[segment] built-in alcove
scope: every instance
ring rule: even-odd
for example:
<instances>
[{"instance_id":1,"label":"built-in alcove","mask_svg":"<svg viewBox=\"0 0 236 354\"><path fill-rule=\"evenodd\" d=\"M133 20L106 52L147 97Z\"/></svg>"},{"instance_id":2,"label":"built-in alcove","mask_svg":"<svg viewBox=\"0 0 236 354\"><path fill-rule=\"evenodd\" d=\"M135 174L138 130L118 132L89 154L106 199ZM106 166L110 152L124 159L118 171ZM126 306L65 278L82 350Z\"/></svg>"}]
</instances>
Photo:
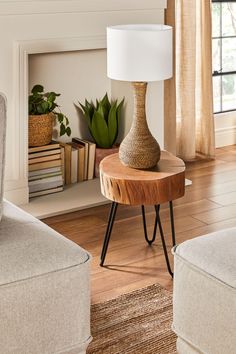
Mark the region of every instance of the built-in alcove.
<instances>
[{"instance_id":1,"label":"built-in alcove","mask_svg":"<svg viewBox=\"0 0 236 354\"><path fill-rule=\"evenodd\" d=\"M63 204L66 212L66 203L60 195L60 200L54 202L54 208L48 199L40 207L28 202L28 115L27 104L29 89L33 82L41 81L47 90L51 89L63 93L59 100L63 110L72 118L72 124L79 130L76 112L73 101L87 97L101 96L108 88L112 97L121 98L125 95L127 102L125 109L124 134L128 131L132 120L132 94L130 83L110 82L106 76L105 50L106 46L106 26L110 25L132 23L164 23L164 11L167 5L166 0L148 0L144 3L140 0L135 1L129 0L114 2L107 0L92 1L45 0L40 8L34 0L15 0L13 1L0 1L0 11L1 15L0 32L2 52L0 59L0 72L1 76L0 89L7 97L8 105L6 156L4 195L7 199L21 206L36 215L42 215L41 211L45 212L47 207L53 209L52 215L58 212L58 204ZM148 118L152 132L163 147L163 91L161 82L149 85L148 104ZM99 189L99 184L95 186L91 186L75 193L71 190L71 196L83 201L83 208L96 204L94 191ZM41 70L47 70L52 67L51 73L55 74L54 81L48 85L48 76L38 79ZM91 73L93 85L87 85L88 80L84 81ZM70 204L71 210L77 209L72 197ZM31 75L31 70L35 65L40 67ZM85 64L89 64L86 70L80 67ZM42 65L47 61L47 66ZM87 191L91 192L89 197Z\"/></svg>"},{"instance_id":2,"label":"built-in alcove","mask_svg":"<svg viewBox=\"0 0 236 354\"><path fill-rule=\"evenodd\" d=\"M89 138L87 130L84 126L78 110L75 105L79 101L83 103L85 99L96 101L95 99L103 96L107 92L110 96L111 90L111 81L107 78L106 71L106 49L95 49L93 50L86 50L62 52L50 53L44 53L29 55L29 92L34 84L42 84L46 91L54 91L62 95L57 99L62 111L69 118L73 136L85 138ZM59 139L63 141L69 140L65 135Z\"/></svg>"},{"instance_id":3,"label":"built-in alcove","mask_svg":"<svg viewBox=\"0 0 236 354\"><path fill-rule=\"evenodd\" d=\"M66 136L60 137L55 133L53 139L66 142L70 141L72 137L78 137L91 140L91 138L80 111L77 107L78 101L83 102L86 98L95 102L96 98L101 98L107 92L111 98L125 98L125 102L118 139L121 141L130 128L132 120L133 104L131 83L125 82L112 81L107 77L106 68L106 49L102 48L54 51L43 52L43 46L38 53L29 53L27 58L28 72L28 94L33 86L36 84L44 85L45 91L54 91L62 95L56 100L59 104L62 112L68 116L72 133L70 139ZM30 199L29 204L23 208L40 218L46 217L98 205L107 202L101 194L98 178L90 181L65 186L64 191L54 194L37 197ZM159 111L158 102L158 97L162 87L160 83L150 83L148 87L147 102L147 112L149 124L154 134L158 136L160 143L161 129L162 122L158 120L157 113ZM27 99L24 104L27 106Z\"/></svg>"},{"instance_id":4,"label":"built-in alcove","mask_svg":"<svg viewBox=\"0 0 236 354\"><path fill-rule=\"evenodd\" d=\"M43 53L43 46L38 53L33 54L29 53L27 58L28 72L28 94L36 83L43 85L46 91L54 91L61 94L57 99L61 110L69 119L72 132L71 138L66 136L60 137L54 133L54 139L64 142L71 141L72 136L92 140L80 111L77 106L79 101L84 103L85 98L95 102L97 98L102 98L106 92L113 99L125 97L125 103L123 113L121 119L121 125L119 132L118 142L121 141L131 126L133 105L132 96L132 89L130 83L118 82L111 81L107 76L106 69L106 49L100 48L63 51L47 52ZM101 196L99 178L94 180L86 181L65 186L63 192L33 198L29 200L29 204L23 208L40 218L89 207L108 202Z\"/></svg>"},{"instance_id":5,"label":"built-in alcove","mask_svg":"<svg viewBox=\"0 0 236 354\"><path fill-rule=\"evenodd\" d=\"M72 133L71 137L64 136L60 138L55 131L53 139L66 142L71 141L72 137L78 137L86 139L91 139L86 125L80 111L76 106L78 106L78 101L84 103L85 98L95 102L96 98L101 98L107 92L111 97L111 83L106 74L106 49L93 49L89 50L80 50L45 53L30 54L28 57L28 92L36 84L44 85L45 91L54 91L61 94L57 100L60 106L61 111L69 118ZM106 202L100 192L99 180L95 179L90 181L85 181L81 183L65 186L63 192L34 198L30 199L28 207L30 211L39 217L44 217L88 207Z\"/></svg>"}]
</instances>

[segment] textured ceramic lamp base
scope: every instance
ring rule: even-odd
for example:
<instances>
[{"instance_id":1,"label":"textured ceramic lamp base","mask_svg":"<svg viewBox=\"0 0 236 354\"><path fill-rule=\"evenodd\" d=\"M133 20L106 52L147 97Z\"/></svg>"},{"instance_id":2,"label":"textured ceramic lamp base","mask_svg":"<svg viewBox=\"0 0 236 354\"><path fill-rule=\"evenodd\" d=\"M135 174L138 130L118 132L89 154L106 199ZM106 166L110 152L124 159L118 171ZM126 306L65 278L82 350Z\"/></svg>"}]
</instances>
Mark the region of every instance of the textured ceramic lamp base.
<instances>
[{"instance_id":1,"label":"textured ceramic lamp base","mask_svg":"<svg viewBox=\"0 0 236 354\"><path fill-rule=\"evenodd\" d=\"M123 164L132 168L142 169L146 169L154 167L160 159L160 147L158 143L151 133L148 127L146 119L145 107L145 103L147 83L143 82L133 82L134 96L134 115L132 125L130 131L120 145L119 154L120 159Z\"/></svg>"}]
</instances>

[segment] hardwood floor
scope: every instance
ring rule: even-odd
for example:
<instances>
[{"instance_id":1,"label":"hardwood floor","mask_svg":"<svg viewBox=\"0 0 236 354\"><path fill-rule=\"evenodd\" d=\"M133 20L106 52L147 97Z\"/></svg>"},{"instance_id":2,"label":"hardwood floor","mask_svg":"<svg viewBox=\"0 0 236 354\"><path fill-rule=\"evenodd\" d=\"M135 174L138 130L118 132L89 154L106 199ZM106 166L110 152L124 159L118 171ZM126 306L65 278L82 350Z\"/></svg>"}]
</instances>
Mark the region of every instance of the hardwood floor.
<instances>
[{"instance_id":1,"label":"hardwood floor","mask_svg":"<svg viewBox=\"0 0 236 354\"><path fill-rule=\"evenodd\" d=\"M119 206L105 263L107 267L102 269L99 265L99 259L110 205L103 206L54 217L42 220L47 224L84 248L92 254L93 258L91 269L92 297L92 303L99 302L115 297L120 294L158 282L167 289L172 290L172 281L167 271L158 234L155 244L151 247L147 245L144 239L140 207ZM236 145L216 149L216 161L202 161L192 162L187 164L186 178L192 179L193 185L186 188L186 192L184 197L174 202L176 237L177 243L206 233L225 228L236 226ZM169 211L166 204L161 207L161 217L169 251L171 250L171 231L169 223ZM147 217L148 229L151 233L154 219L154 213L153 208L147 207Z\"/></svg>"}]
</instances>

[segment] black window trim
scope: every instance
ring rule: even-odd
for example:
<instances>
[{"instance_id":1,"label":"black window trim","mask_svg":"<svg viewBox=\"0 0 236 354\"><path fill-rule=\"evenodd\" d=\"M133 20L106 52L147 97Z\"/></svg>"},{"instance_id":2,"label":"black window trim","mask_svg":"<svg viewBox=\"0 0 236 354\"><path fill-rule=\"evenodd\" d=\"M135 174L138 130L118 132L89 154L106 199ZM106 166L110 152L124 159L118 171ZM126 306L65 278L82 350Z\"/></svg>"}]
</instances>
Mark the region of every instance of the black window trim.
<instances>
[{"instance_id":1,"label":"black window trim","mask_svg":"<svg viewBox=\"0 0 236 354\"><path fill-rule=\"evenodd\" d=\"M235 2L236 0L212 0L212 2L220 2L218 3L227 2Z\"/></svg>"},{"instance_id":2,"label":"black window trim","mask_svg":"<svg viewBox=\"0 0 236 354\"><path fill-rule=\"evenodd\" d=\"M221 77L227 75L232 75L236 74L236 69L235 71L231 71L223 72L222 69L221 70L212 72L212 76L215 77L219 76ZM225 3L232 2L236 3L236 0L212 0L212 3ZM213 39L232 38L236 38L236 35L226 36L222 36L222 35L220 36L212 37L212 41ZM236 111L236 107L233 109L227 110L223 110L216 112L213 113L215 114L225 113L229 112ZM221 46L221 54L220 52L221 58L221 64L222 62L222 43ZM222 91L221 93L221 109L222 107ZM221 91L222 89L222 82L221 84ZM222 16L221 14L221 18L222 20ZM221 23L221 27L222 29L222 25Z\"/></svg>"}]
</instances>

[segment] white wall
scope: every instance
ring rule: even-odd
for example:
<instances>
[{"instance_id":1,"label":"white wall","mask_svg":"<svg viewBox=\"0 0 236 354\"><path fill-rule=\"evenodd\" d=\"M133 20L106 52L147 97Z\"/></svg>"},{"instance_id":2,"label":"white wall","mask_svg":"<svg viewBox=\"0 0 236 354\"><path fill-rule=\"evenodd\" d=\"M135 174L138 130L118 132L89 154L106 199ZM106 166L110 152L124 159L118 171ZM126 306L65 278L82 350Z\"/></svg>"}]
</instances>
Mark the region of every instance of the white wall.
<instances>
[{"instance_id":1,"label":"white wall","mask_svg":"<svg viewBox=\"0 0 236 354\"><path fill-rule=\"evenodd\" d=\"M105 48L105 29L107 25L126 23L163 23L166 0L82 0L78 1L74 0L10 0L6 1L0 0L0 41L1 45L0 62L0 91L6 94L8 101L6 173L5 196L14 202L19 204L27 202L28 198L27 165L28 131L27 105L28 85L28 58L29 54L51 53L44 56L30 57L30 86L34 81L43 81L45 87L62 93L61 102L64 111L76 119L71 123L76 131L77 118L72 101L83 96L98 96L110 86L112 96L126 96L128 100L125 130L130 125L132 113L132 102L130 88L126 83L109 83L102 73L105 68L105 53L101 50L98 54L98 67L103 71L99 77L100 86L94 79L91 86L87 83L86 74L90 65L97 71L93 53L76 53L75 50L98 49ZM149 103L148 110L151 123L151 129L161 142L163 138L163 113L162 84L152 84L149 88L148 99ZM45 77L41 80L41 71L46 74L49 70L53 77L53 83L51 88L51 78ZM58 55L55 60L55 52L74 51L65 56ZM89 64L86 71L79 68L85 61ZM37 67L37 71L32 74L33 67ZM79 79L83 76L83 82Z\"/></svg>"},{"instance_id":2,"label":"white wall","mask_svg":"<svg viewBox=\"0 0 236 354\"><path fill-rule=\"evenodd\" d=\"M67 115L70 121L70 126L72 130L72 135L75 137L89 138L87 128L84 124L84 120L76 106L79 101L84 104L85 98L95 101L96 98L102 97L107 91L110 95L111 87L111 83L106 74L106 49L90 50L55 53L29 55L29 92L34 84L42 84L46 91L54 91L61 94L57 101L63 113ZM65 141L71 140L66 135L59 139ZM53 138L58 138L55 133Z\"/></svg>"}]
</instances>

